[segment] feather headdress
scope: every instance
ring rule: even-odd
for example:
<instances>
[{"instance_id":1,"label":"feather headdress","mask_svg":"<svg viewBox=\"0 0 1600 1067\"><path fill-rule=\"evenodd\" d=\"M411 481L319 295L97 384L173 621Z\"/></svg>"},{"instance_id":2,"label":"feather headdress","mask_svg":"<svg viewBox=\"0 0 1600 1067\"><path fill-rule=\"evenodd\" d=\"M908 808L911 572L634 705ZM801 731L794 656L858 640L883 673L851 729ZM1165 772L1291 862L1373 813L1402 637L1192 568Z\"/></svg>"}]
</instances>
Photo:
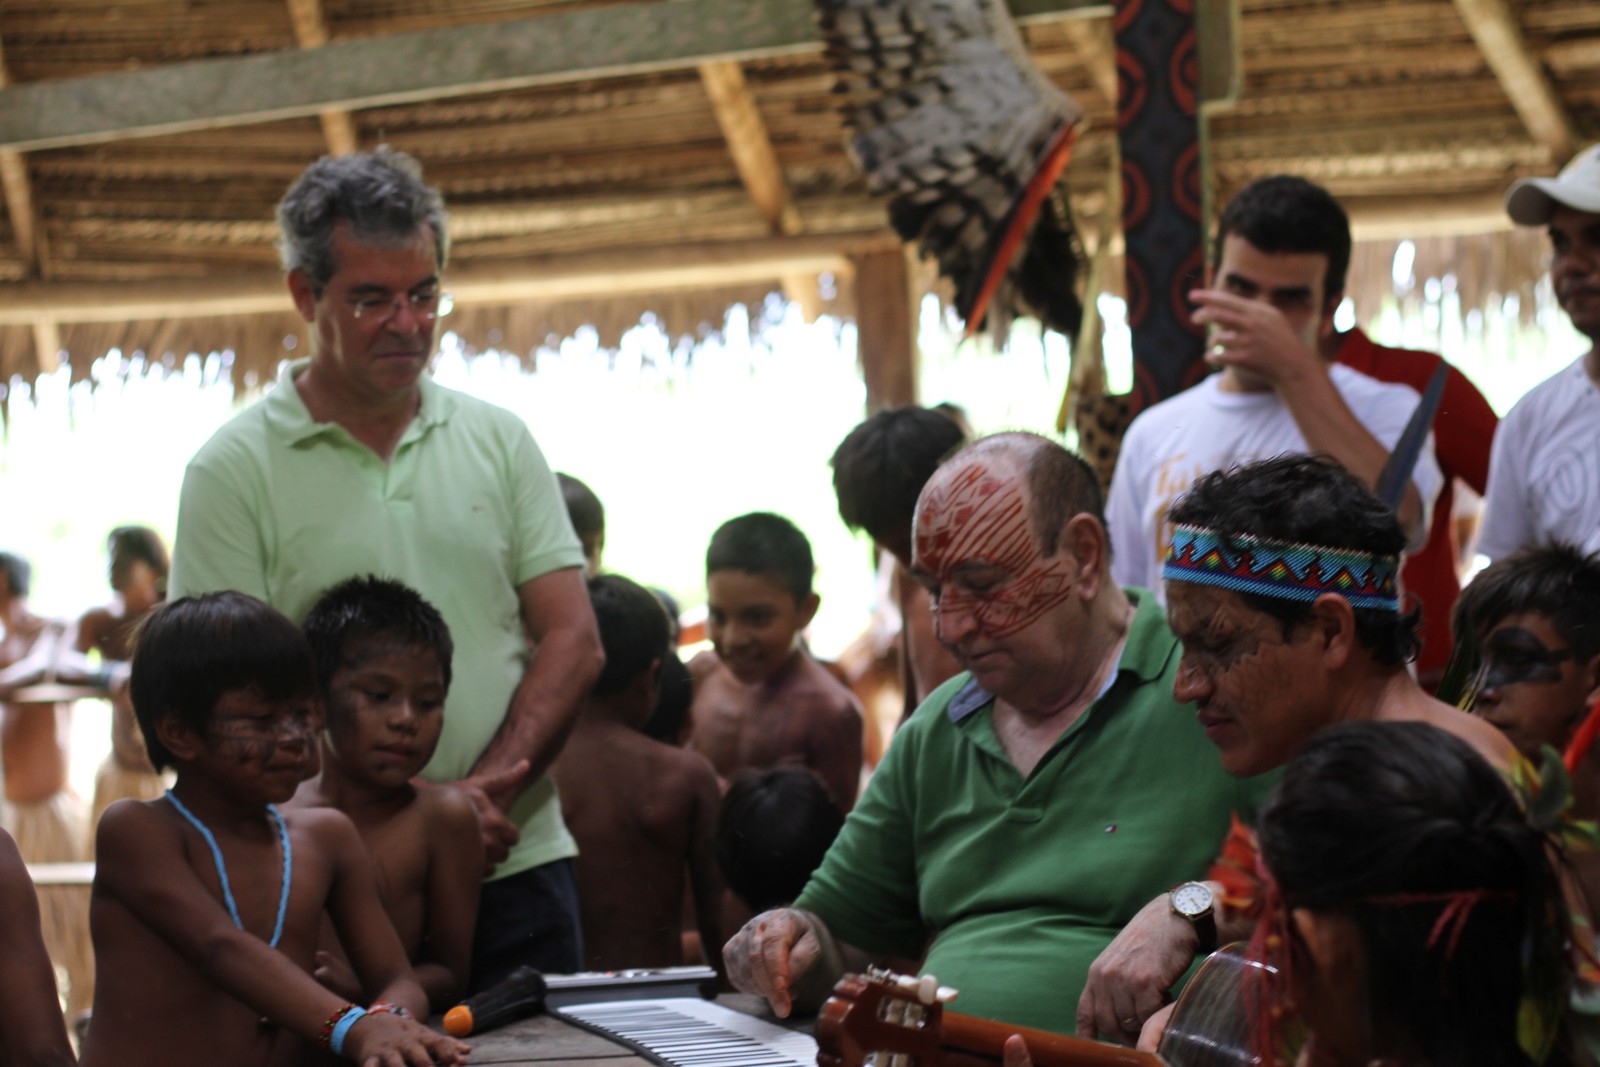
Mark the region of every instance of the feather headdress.
<instances>
[{"instance_id":1,"label":"feather headdress","mask_svg":"<svg viewBox=\"0 0 1600 1067\"><path fill-rule=\"evenodd\" d=\"M1058 185L1081 120L1081 109L1035 67L1002 0L815 0L821 33L835 69L854 160L874 193L891 195L890 223L903 238L916 241L955 285L957 309L971 334L993 313L997 335L1015 313L1029 313L1074 338L1083 312L1075 284L1082 253L1065 193Z\"/></svg>"}]
</instances>

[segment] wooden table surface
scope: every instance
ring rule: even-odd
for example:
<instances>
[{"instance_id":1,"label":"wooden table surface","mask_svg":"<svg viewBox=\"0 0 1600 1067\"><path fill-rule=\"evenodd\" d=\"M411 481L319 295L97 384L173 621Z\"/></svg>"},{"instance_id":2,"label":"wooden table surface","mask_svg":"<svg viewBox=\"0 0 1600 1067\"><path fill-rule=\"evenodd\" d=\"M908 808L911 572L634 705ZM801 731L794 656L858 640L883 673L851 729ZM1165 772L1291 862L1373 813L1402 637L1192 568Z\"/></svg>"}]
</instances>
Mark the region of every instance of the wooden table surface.
<instances>
[{"instance_id":1,"label":"wooden table surface","mask_svg":"<svg viewBox=\"0 0 1600 1067\"><path fill-rule=\"evenodd\" d=\"M655 1062L616 1042L549 1015L541 1014L493 1031L466 1039L472 1047L471 1065L496 1065L506 1067L641 1067ZM717 1003L783 1025L772 1017L763 999L742 994L725 994L717 998Z\"/></svg>"}]
</instances>

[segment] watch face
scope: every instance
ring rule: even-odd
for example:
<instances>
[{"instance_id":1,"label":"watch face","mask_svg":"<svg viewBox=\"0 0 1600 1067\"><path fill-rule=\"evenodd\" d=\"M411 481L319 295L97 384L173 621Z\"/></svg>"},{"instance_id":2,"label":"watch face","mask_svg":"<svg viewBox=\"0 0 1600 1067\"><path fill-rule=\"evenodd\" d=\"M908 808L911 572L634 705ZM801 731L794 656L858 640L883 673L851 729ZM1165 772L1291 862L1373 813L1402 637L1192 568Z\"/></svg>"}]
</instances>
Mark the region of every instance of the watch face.
<instances>
[{"instance_id":1,"label":"watch face","mask_svg":"<svg viewBox=\"0 0 1600 1067\"><path fill-rule=\"evenodd\" d=\"M1172 906L1179 913L1192 918L1205 913L1213 906L1212 892L1202 883L1185 883L1174 889L1171 894Z\"/></svg>"}]
</instances>

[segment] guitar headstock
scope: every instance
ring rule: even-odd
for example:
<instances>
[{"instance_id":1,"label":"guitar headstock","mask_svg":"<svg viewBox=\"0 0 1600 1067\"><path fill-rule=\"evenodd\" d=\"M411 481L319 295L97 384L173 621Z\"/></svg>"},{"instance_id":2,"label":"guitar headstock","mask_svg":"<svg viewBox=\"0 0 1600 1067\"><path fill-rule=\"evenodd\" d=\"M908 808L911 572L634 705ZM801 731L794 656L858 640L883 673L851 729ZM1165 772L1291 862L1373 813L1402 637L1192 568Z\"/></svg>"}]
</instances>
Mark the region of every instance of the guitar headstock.
<instances>
[{"instance_id":1,"label":"guitar headstock","mask_svg":"<svg viewBox=\"0 0 1600 1067\"><path fill-rule=\"evenodd\" d=\"M941 986L930 976L918 978L872 968L866 975L848 975L839 981L819 1016L816 1029L819 1067L937 1067L944 1062L942 1014L944 1004L955 998L956 991Z\"/></svg>"}]
</instances>

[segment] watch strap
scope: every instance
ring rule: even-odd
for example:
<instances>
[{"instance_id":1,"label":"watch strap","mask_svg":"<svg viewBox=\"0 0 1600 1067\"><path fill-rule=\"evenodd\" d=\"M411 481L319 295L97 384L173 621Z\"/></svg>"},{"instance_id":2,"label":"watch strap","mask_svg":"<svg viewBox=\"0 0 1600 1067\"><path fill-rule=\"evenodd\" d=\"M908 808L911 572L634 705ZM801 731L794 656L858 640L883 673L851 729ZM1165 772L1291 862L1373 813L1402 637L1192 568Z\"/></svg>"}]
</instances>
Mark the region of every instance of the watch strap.
<instances>
[{"instance_id":1,"label":"watch strap","mask_svg":"<svg viewBox=\"0 0 1600 1067\"><path fill-rule=\"evenodd\" d=\"M1208 911L1204 914L1190 920L1198 939L1197 949L1199 954L1209 954L1217 950L1219 937L1215 918L1214 911Z\"/></svg>"}]
</instances>

